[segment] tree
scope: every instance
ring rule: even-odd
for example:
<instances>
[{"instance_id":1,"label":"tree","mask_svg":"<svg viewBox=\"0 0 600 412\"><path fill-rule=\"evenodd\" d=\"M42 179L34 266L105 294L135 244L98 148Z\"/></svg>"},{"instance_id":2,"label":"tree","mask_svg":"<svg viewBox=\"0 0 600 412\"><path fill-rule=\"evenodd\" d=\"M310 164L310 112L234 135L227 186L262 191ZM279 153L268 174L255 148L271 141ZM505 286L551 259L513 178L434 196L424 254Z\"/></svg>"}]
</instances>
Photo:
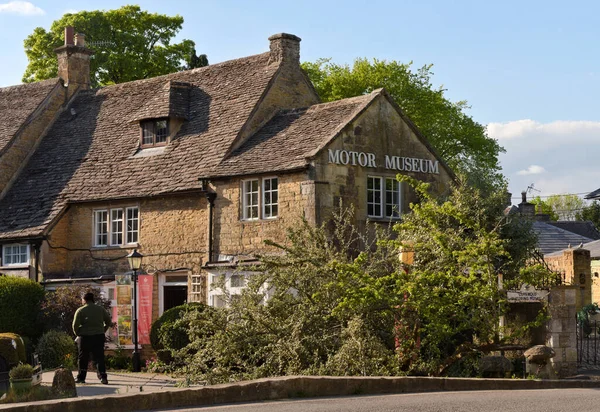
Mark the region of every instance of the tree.
<instances>
[{"instance_id":1,"label":"tree","mask_svg":"<svg viewBox=\"0 0 600 412\"><path fill-rule=\"evenodd\" d=\"M576 215L585 207L585 201L576 195L570 194L566 194L562 195L554 195L550 196L546 199L546 203L552 208L558 217L558 220L566 220L571 221L576 220Z\"/></svg>"},{"instance_id":2,"label":"tree","mask_svg":"<svg viewBox=\"0 0 600 412\"><path fill-rule=\"evenodd\" d=\"M448 199L438 201L428 194L428 185L406 178L423 200L394 227L396 241L389 228L374 226L366 233L352 226L352 211L342 209L329 224L314 228L306 222L289 230L286 243L267 242L284 253L259 257L262 265L255 269L241 295L228 295L223 277L215 287L222 290L229 307L216 310L210 317L191 313L183 321L189 334L190 345L173 353L174 363L189 379L213 383L282 375L312 374L339 375L394 375L417 372L438 375L448 374L448 367L467 354L486 353L511 347L531 324L501 328L498 320L508 309L505 296L498 286L498 275L503 274L507 288L526 282L534 285L557 280L543 267L532 264L536 242L529 222L517 216L502 215L504 188L485 196L462 181L453 188ZM415 253L412 264L403 264L398 258L401 250Z\"/></svg>"},{"instance_id":3,"label":"tree","mask_svg":"<svg viewBox=\"0 0 600 412\"><path fill-rule=\"evenodd\" d=\"M581 210L576 213L576 220L581 221L591 221L598 230L600 230L600 202L595 200L589 206L584 206Z\"/></svg>"},{"instance_id":4,"label":"tree","mask_svg":"<svg viewBox=\"0 0 600 412\"><path fill-rule=\"evenodd\" d=\"M484 126L476 122L464 112L469 108L466 101L452 102L445 97L443 88L434 88L431 81L432 74L432 65L426 65L415 71L411 70L412 63L405 64L395 61L368 60L363 58L355 59L353 66L334 64L328 59L320 59L313 63L309 62L303 63L303 67L313 83L322 101L331 101L368 93L378 88L384 87L395 101L416 125L444 160L455 170L466 173L472 183L485 190L499 189L503 183L498 160L498 154L505 151L497 141L487 136Z\"/></svg>"},{"instance_id":5,"label":"tree","mask_svg":"<svg viewBox=\"0 0 600 412\"><path fill-rule=\"evenodd\" d=\"M536 205L536 213L540 213L549 215L550 220L555 221L559 221L559 216L554 209L552 205L550 205L547 201L542 199L540 196L536 196L536 197L530 200L529 202Z\"/></svg>"},{"instance_id":6,"label":"tree","mask_svg":"<svg viewBox=\"0 0 600 412\"><path fill-rule=\"evenodd\" d=\"M86 42L95 53L91 59L91 81L93 87L153 77L182 70L187 67L192 68L209 64L204 55L196 56L194 41L186 40L171 44L172 38L182 29L183 19L179 14L174 17L143 11L137 5L129 5L113 10L82 11L75 13L68 13L53 22L49 31L39 26L24 41L25 51L29 62L22 80L27 83L57 77L57 59L54 49L64 44L64 27L73 26L77 32L86 34Z\"/></svg>"}]
</instances>

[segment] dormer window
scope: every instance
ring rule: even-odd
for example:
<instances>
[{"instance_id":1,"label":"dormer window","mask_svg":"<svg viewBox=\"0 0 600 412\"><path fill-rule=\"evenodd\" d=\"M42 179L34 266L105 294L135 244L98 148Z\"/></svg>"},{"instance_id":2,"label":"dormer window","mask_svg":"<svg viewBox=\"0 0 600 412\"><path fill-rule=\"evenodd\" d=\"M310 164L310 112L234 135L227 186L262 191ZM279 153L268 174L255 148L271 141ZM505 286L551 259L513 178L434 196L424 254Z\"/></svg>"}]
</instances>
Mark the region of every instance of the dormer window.
<instances>
[{"instance_id":1,"label":"dormer window","mask_svg":"<svg viewBox=\"0 0 600 412\"><path fill-rule=\"evenodd\" d=\"M143 148L162 146L167 145L169 134L169 124L168 119L155 119L141 122L142 131L141 146Z\"/></svg>"}]
</instances>

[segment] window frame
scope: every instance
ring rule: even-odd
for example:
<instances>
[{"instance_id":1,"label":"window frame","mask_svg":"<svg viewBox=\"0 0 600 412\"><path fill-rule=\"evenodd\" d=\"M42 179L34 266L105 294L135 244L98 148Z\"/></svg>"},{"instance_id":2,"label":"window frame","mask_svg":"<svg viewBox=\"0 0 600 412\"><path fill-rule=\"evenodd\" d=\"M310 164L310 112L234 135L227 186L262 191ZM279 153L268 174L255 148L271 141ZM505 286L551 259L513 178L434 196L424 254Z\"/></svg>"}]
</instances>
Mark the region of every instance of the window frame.
<instances>
[{"instance_id":1,"label":"window frame","mask_svg":"<svg viewBox=\"0 0 600 412\"><path fill-rule=\"evenodd\" d=\"M403 186L402 183L397 181L395 177L382 175L377 176L375 175L368 175L366 188L367 192L367 217L375 219L384 219L397 220L401 218L402 214L402 199L403 201L402 190ZM379 195L379 203L371 202L369 200L369 192L378 193ZM375 205L379 204L379 214L369 214L369 208L371 204ZM397 204L391 203L388 202L388 193L394 193L397 197ZM369 189L369 182L371 178L374 181L378 181L379 185L379 189ZM395 191L388 191L387 186L388 181L394 181L396 182L391 184L397 184L397 187ZM390 204L392 208L397 207L397 210L393 211L391 215L386 212Z\"/></svg>"},{"instance_id":2,"label":"window frame","mask_svg":"<svg viewBox=\"0 0 600 412\"><path fill-rule=\"evenodd\" d=\"M266 220L270 220L278 218L279 206L279 184L277 176L269 176L262 179L262 184L259 188L259 192L261 192L262 205L261 209L262 211L262 218ZM268 192L271 196L269 204L265 199L267 192L265 189L266 184L264 183L267 181L271 181L271 185ZM275 181L277 185L276 189L273 191L272 184L273 181ZM271 208L271 211L269 215L267 215L267 206ZM277 207L276 208L276 212L273 216L273 206ZM273 193L276 197L276 202L273 202Z\"/></svg>"},{"instance_id":3,"label":"window frame","mask_svg":"<svg viewBox=\"0 0 600 412\"><path fill-rule=\"evenodd\" d=\"M140 224L140 217L139 206L129 206L127 207L121 207L94 209L92 215L93 234L92 235L92 247L96 248L119 247L130 247L138 244L139 240ZM129 211L137 209L137 229L130 232L128 225L129 220L128 217ZM116 233L113 226L115 222L120 222L120 232L121 243L114 243ZM105 214L107 220L102 222L105 233L99 233L98 229L100 229L98 217ZM130 233L136 233L136 240L131 242L128 241ZM106 243L98 243L99 236L106 236ZM120 211L121 219L113 219L113 213L117 213Z\"/></svg>"},{"instance_id":4,"label":"window frame","mask_svg":"<svg viewBox=\"0 0 600 412\"><path fill-rule=\"evenodd\" d=\"M31 260L30 251L30 245L26 243L12 243L8 244L2 244L2 267L20 267L29 266ZM18 253L10 253L11 258L22 255L20 248L25 247L25 261L21 263L21 261L14 263L15 262L7 263L7 248L11 248L18 247L19 249Z\"/></svg>"},{"instance_id":5,"label":"window frame","mask_svg":"<svg viewBox=\"0 0 600 412\"><path fill-rule=\"evenodd\" d=\"M169 118L157 118L155 119L144 120L140 122L140 146L143 150L144 148L161 147L166 146L170 140L170 123ZM166 121L166 135L165 140L157 143L157 123L162 121ZM152 126L152 143L144 143L144 135L145 125L149 124L153 125Z\"/></svg>"},{"instance_id":6,"label":"window frame","mask_svg":"<svg viewBox=\"0 0 600 412\"><path fill-rule=\"evenodd\" d=\"M242 220L247 221L253 221L260 220L261 216L261 196L260 179L256 178L257 179L245 179L241 181L242 186L241 190L242 202ZM247 194L253 194L256 193L256 205L252 204L249 205L247 201ZM247 183L257 182L256 192L251 190L248 192L246 188ZM256 208L256 217L253 217L252 214L247 212L251 209L249 208Z\"/></svg>"}]
</instances>

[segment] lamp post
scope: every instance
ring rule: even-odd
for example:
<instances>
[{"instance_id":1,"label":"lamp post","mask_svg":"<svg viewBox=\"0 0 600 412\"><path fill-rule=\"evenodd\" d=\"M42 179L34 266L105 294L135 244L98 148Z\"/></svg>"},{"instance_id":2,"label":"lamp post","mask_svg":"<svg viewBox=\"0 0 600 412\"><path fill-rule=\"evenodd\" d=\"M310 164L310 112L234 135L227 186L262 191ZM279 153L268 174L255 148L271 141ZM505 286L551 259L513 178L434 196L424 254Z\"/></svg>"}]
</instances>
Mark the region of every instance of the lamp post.
<instances>
[{"instance_id":1,"label":"lamp post","mask_svg":"<svg viewBox=\"0 0 600 412\"><path fill-rule=\"evenodd\" d=\"M138 349L138 330L137 307L137 272L141 266L143 255L138 252L134 249L127 257L128 262L130 267L133 272L133 312L132 329L134 348L132 359L133 372L141 372L141 366L140 353Z\"/></svg>"}]
</instances>

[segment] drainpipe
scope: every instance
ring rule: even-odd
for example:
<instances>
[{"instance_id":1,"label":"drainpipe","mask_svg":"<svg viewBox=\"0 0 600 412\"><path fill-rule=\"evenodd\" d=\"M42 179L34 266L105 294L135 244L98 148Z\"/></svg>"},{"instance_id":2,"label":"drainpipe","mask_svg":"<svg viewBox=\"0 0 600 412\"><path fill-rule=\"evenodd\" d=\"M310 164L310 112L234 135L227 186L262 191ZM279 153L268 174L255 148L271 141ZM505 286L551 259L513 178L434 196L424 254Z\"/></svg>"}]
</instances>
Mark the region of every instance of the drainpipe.
<instances>
[{"instance_id":1,"label":"drainpipe","mask_svg":"<svg viewBox=\"0 0 600 412\"><path fill-rule=\"evenodd\" d=\"M41 243L37 241L34 245L35 261L35 281L39 283L40 282L39 275L39 265L40 249Z\"/></svg>"},{"instance_id":2,"label":"drainpipe","mask_svg":"<svg viewBox=\"0 0 600 412\"><path fill-rule=\"evenodd\" d=\"M209 205L208 228L208 263L213 261L213 226L214 204L217 195L215 192L209 191L209 181L206 179L200 179L202 191L207 200Z\"/></svg>"}]
</instances>

